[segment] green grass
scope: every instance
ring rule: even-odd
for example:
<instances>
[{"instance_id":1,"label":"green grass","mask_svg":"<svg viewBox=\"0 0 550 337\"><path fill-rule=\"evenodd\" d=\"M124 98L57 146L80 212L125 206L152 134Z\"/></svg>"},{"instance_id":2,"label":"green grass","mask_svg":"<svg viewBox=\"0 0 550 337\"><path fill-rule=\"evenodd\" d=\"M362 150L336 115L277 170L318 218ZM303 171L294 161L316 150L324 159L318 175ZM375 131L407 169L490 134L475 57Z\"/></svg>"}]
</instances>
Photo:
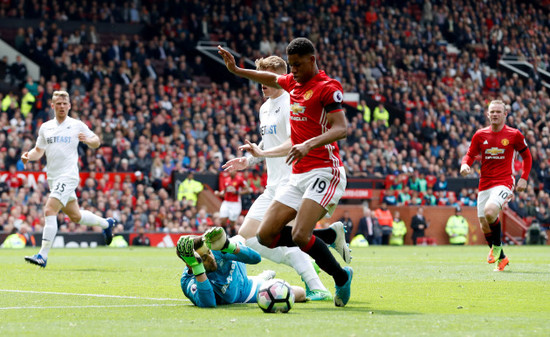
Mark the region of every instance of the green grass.
<instances>
[{"instance_id":1,"label":"green grass","mask_svg":"<svg viewBox=\"0 0 550 337\"><path fill-rule=\"evenodd\" d=\"M353 249L352 266L355 272L352 287L352 297L346 308L336 308L332 302L299 303L287 314L264 314L255 304L222 306L215 309L203 309L192 306L184 297L178 284L183 265L171 249L142 248L118 249L55 249L51 251L47 269L42 269L24 262L23 256L36 253L37 249L0 250L0 329L2 336L110 336L114 335L171 336L316 336L550 336L550 247L505 247L512 262L505 272L497 273L485 261L488 249L482 246L468 247L441 246L437 247L374 247ZM296 285L301 285L299 278L290 268L266 261L248 268L251 275L266 269L275 269L278 276ZM40 293L43 292L113 295L126 297L98 297ZM333 292L333 281L322 272L322 281Z\"/></svg>"}]
</instances>

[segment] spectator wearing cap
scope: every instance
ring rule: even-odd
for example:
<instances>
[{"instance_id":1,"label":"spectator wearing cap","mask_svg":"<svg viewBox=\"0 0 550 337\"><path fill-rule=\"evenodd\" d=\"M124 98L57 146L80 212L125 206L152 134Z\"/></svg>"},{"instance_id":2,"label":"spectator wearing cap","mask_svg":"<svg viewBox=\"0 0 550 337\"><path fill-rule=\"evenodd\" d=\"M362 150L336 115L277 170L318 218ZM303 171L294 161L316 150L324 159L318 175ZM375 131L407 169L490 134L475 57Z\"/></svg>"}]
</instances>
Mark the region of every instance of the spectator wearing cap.
<instances>
[{"instance_id":1,"label":"spectator wearing cap","mask_svg":"<svg viewBox=\"0 0 550 337\"><path fill-rule=\"evenodd\" d=\"M455 245L463 245L467 242L467 238L469 227L467 220L462 215L462 211L460 206L455 207L455 215L451 215L448 220L446 224L446 232L449 236L449 240L450 244Z\"/></svg>"},{"instance_id":2,"label":"spectator wearing cap","mask_svg":"<svg viewBox=\"0 0 550 337\"><path fill-rule=\"evenodd\" d=\"M148 177L144 175L140 170L134 172L135 180L134 184L136 185L140 184L145 186L149 186L149 181Z\"/></svg>"}]
</instances>

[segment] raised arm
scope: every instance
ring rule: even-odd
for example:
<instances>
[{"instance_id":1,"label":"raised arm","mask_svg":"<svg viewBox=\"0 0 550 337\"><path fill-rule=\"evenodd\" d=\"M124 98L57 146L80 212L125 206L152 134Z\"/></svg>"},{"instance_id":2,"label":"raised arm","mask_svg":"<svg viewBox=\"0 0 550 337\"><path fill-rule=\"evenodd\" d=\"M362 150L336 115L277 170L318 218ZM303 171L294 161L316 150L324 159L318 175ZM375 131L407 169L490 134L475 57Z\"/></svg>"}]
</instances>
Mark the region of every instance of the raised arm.
<instances>
[{"instance_id":1,"label":"raised arm","mask_svg":"<svg viewBox=\"0 0 550 337\"><path fill-rule=\"evenodd\" d=\"M271 87L277 88L281 88L277 82L278 75L272 72L240 68L236 64L234 56L229 52L220 46L218 46L218 52L223 58L227 68L230 72L240 77L243 77L265 85Z\"/></svg>"},{"instance_id":2,"label":"raised arm","mask_svg":"<svg viewBox=\"0 0 550 337\"><path fill-rule=\"evenodd\" d=\"M222 166L223 170L230 172L244 170L248 168L256 165L265 160L265 157L255 157L252 155L248 155L243 157L235 158L230 160ZM263 149L263 140L257 145L259 149ZM244 150L242 145L239 149ZM256 144L251 144L254 145Z\"/></svg>"},{"instance_id":3,"label":"raised arm","mask_svg":"<svg viewBox=\"0 0 550 337\"><path fill-rule=\"evenodd\" d=\"M207 247L213 250L219 251L226 254L222 258L229 260L239 261L248 264L258 264L261 260L261 255L254 250L237 242L232 242L227 236L224 229L221 227L213 227L203 234L204 241Z\"/></svg>"},{"instance_id":4,"label":"raised arm","mask_svg":"<svg viewBox=\"0 0 550 337\"><path fill-rule=\"evenodd\" d=\"M177 256L183 260L186 264L187 268L181 278L181 287L186 297L187 297L196 305L200 307L216 307L215 295L212 286L207 278L204 265L198 253L194 251L195 241L202 241L202 237L182 236L181 235L176 246Z\"/></svg>"}]
</instances>

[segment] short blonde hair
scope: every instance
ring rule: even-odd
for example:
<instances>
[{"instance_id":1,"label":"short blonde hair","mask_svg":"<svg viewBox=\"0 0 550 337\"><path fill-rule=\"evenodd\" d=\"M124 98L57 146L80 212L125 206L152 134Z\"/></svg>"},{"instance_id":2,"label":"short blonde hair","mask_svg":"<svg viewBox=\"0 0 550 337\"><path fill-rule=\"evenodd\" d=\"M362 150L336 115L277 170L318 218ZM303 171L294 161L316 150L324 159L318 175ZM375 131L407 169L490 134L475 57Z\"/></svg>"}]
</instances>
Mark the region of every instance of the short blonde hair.
<instances>
[{"instance_id":1,"label":"short blonde hair","mask_svg":"<svg viewBox=\"0 0 550 337\"><path fill-rule=\"evenodd\" d=\"M489 104L489 106L494 105L502 105L504 109L505 112L507 109L506 103L503 101L498 99L496 100L492 100Z\"/></svg>"},{"instance_id":2,"label":"short blonde hair","mask_svg":"<svg viewBox=\"0 0 550 337\"><path fill-rule=\"evenodd\" d=\"M258 70L270 70L278 74L287 74L287 65L285 61L281 57L277 56L269 56L269 57L257 59L255 62L256 68Z\"/></svg>"},{"instance_id":3,"label":"short blonde hair","mask_svg":"<svg viewBox=\"0 0 550 337\"><path fill-rule=\"evenodd\" d=\"M52 101L56 101L54 100L59 97L68 99L69 100L70 100L70 96L68 92L66 91L61 90L59 91L54 91L52 95Z\"/></svg>"}]
</instances>

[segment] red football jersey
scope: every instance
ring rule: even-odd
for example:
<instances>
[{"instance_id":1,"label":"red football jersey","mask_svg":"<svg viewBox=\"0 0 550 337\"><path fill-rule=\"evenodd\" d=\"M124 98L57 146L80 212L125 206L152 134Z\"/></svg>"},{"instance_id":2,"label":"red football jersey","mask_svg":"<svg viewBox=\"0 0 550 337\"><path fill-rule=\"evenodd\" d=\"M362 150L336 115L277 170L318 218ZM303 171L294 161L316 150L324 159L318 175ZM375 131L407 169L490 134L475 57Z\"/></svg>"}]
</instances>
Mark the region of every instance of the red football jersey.
<instances>
[{"instance_id":1,"label":"red football jersey","mask_svg":"<svg viewBox=\"0 0 550 337\"><path fill-rule=\"evenodd\" d=\"M513 163L515 155L515 151L521 152L527 148L526 140L519 130L505 125L502 130L498 132L494 132L488 127L478 130L474 135L467 153L461 162L472 166L476 156L481 155L481 172L479 186L479 191L487 190L495 186L503 185L513 189L515 183L515 179L513 175Z\"/></svg>"},{"instance_id":2,"label":"red football jersey","mask_svg":"<svg viewBox=\"0 0 550 337\"><path fill-rule=\"evenodd\" d=\"M243 178L241 175L237 175L232 179L230 175L226 175L228 176L222 178L220 189L225 191L224 198L225 201L236 202L240 201L240 197L239 192L241 188L245 187L245 183Z\"/></svg>"},{"instance_id":3,"label":"red football jersey","mask_svg":"<svg viewBox=\"0 0 550 337\"><path fill-rule=\"evenodd\" d=\"M337 81L327 76L324 71L321 71L305 84L300 84L294 80L293 74L284 75L278 78L278 84L285 90L290 93L291 103L290 119L291 131L291 140L293 145L302 143L310 139L325 133L330 128L328 121L327 114L342 111L341 109L326 111L325 107L335 103L341 103L343 99L343 90L341 84ZM316 168L329 167L339 167L343 165L339 155L339 148L336 142L313 149L298 163L293 165L292 170L293 173L304 173Z\"/></svg>"}]
</instances>

